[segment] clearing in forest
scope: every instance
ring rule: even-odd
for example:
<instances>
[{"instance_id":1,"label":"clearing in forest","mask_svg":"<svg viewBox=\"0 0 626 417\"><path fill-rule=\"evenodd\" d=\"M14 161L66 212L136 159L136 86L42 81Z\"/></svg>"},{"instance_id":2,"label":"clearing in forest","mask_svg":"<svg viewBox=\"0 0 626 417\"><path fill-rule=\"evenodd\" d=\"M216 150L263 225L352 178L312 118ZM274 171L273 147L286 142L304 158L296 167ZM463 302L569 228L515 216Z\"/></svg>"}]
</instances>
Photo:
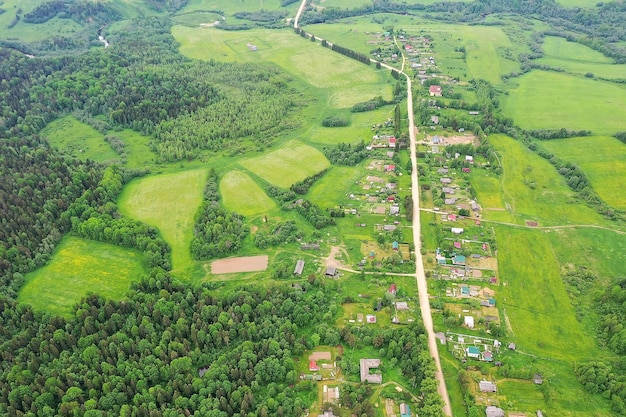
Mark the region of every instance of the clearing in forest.
<instances>
[{"instance_id":1,"label":"clearing in forest","mask_svg":"<svg viewBox=\"0 0 626 417\"><path fill-rule=\"evenodd\" d=\"M93 292L108 298L121 299L130 286L131 282L140 279L145 272L142 254L137 251L113 245L75 237L65 237L58 245L50 262L45 266L26 275L26 282L19 293L18 300L30 304L37 310L45 311L52 314L66 315L70 313L73 306L89 293Z\"/></svg>"},{"instance_id":2,"label":"clearing in forest","mask_svg":"<svg viewBox=\"0 0 626 417\"><path fill-rule=\"evenodd\" d=\"M258 157L241 161L240 164L247 169L272 184L281 187L287 188L298 181L300 181L329 167L330 163L322 153L314 148L297 141L290 141L277 150Z\"/></svg>"},{"instance_id":3,"label":"clearing in forest","mask_svg":"<svg viewBox=\"0 0 626 417\"><path fill-rule=\"evenodd\" d=\"M254 216L266 213L276 207L275 203L255 181L246 174L240 171L230 171L222 177L220 184L220 193L222 197L222 202L225 208L229 210L245 216Z\"/></svg>"},{"instance_id":4,"label":"clearing in forest","mask_svg":"<svg viewBox=\"0 0 626 417\"><path fill-rule=\"evenodd\" d=\"M259 256L254 256L231 258L224 259L213 261L211 264L211 273L216 274L222 274L244 272L264 271L268 266L268 255L257 255Z\"/></svg>"},{"instance_id":5,"label":"clearing in forest","mask_svg":"<svg viewBox=\"0 0 626 417\"><path fill-rule=\"evenodd\" d=\"M137 179L126 186L119 199L119 206L122 214L136 219L158 228L162 236L172 248L172 267L174 272L189 268L193 263L190 251L190 245L192 240L195 214L201 205L208 172L207 169L195 169L176 173L151 176Z\"/></svg>"}]
</instances>

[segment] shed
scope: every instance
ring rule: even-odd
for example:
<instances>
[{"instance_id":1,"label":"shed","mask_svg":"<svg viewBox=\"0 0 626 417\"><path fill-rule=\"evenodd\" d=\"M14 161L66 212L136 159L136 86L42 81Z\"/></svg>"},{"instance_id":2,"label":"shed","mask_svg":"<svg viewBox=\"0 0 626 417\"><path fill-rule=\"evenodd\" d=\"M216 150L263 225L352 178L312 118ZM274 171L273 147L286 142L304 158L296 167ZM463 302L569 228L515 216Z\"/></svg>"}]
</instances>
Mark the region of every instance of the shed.
<instances>
[{"instance_id":1,"label":"shed","mask_svg":"<svg viewBox=\"0 0 626 417\"><path fill-rule=\"evenodd\" d=\"M461 249L462 245L461 242L456 241L457 242L454 242L453 246L455 247L453 248L460 249Z\"/></svg>"},{"instance_id":2,"label":"shed","mask_svg":"<svg viewBox=\"0 0 626 417\"><path fill-rule=\"evenodd\" d=\"M334 267L328 266L325 273L326 276L333 277L336 275L337 271L338 270Z\"/></svg>"},{"instance_id":3,"label":"shed","mask_svg":"<svg viewBox=\"0 0 626 417\"><path fill-rule=\"evenodd\" d=\"M395 296L397 291L397 287L395 283L392 283L389 288L388 291L390 293L394 295Z\"/></svg>"},{"instance_id":4,"label":"shed","mask_svg":"<svg viewBox=\"0 0 626 417\"><path fill-rule=\"evenodd\" d=\"M399 206L395 205L394 205L390 207L390 215L399 214L400 210Z\"/></svg>"},{"instance_id":5,"label":"shed","mask_svg":"<svg viewBox=\"0 0 626 417\"><path fill-rule=\"evenodd\" d=\"M392 250L394 251L398 251L399 249L399 243L397 241L393 241L395 242L392 242Z\"/></svg>"},{"instance_id":6,"label":"shed","mask_svg":"<svg viewBox=\"0 0 626 417\"><path fill-rule=\"evenodd\" d=\"M481 392L495 392L497 391L495 383L490 381L483 380L479 382L479 388Z\"/></svg>"},{"instance_id":7,"label":"shed","mask_svg":"<svg viewBox=\"0 0 626 417\"><path fill-rule=\"evenodd\" d=\"M543 384L543 379L541 374L535 374L533 378L533 380L534 384L541 385Z\"/></svg>"},{"instance_id":8,"label":"shed","mask_svg":"<svg viewBox=\"0 0 626 417\"><path fill-rule=\"evenodd\" d=\"M511 343L508 345L508 349L510 350L514 350L512 351L516 350L516 345L515 343Z\"/></svg>"},{"instance_id":9,"label":"shed","mask_svg":"<svg viewBox=\"0 0 626 417\"><path fill-rule=\"evenodd\" d=\"M395 306L397 310L408 310L408 303L406 302L395 302Z\"/></svg>"},{"instance_id":10,"label":"shed","mask_svg":"<svg viewBox=\"0 0 626 417\"><path fill-rule=\"evenodd\" d=\"M377 321L377 319L375 315L369 314L370 315L366 315L366 322L369 323L376 323Z\"/></svg>"},{"instance_id":11,"label":"shed","mask_svg":"<svg viewBox=\"0 0 626 417\"><path fill-rule=\"evenodd\" d=\"M448 205L452 205L456 203L456 198L447 198L444 200L444 204Z\"/></svg>"},{"instance_id":12,"label":"shed","mask_svg":"<svg viewBox=\"0 0 626 417\"><path fill-rule=\"evenodd\" d=\"M409 405L405 403L401 403L400 406L400 411L401 417L411 417L411 411Z\"/></svg>"},{"instance_id":13,"label":"shed","mask_svg":"<svg viewBox=\"0 0 626 417\"><path fill-rule=\"evenodd\" d=\"M302 275L304 266L305 264L304 260L298 260L295 267L294 271L294 275Z\"/></svg>"},{"instance_id":14,"label":"shed","mask_svg":"<svg viewBox=\"0 0 626 417\"><path fill-rule=\"evenodd\" d=\"M444 184L451 184L452 182L452 180L450 178L444 177L440 179L440 182Z\"/></svg>"},{"instance_id":15,"label":"shed","mask_svg":"<svg viewBox=\"0 0 626 417\"><path fill-rule=\"evenodd\" d=\"M451 228L451 232L455 234L461 234L465 231L464 230L463 228L453 228L455 227Z\"/></svg>"},{"instance_id":16,"label":"shed","mask_svg":"<svg viewBox=\"0 0 626 417\"><path fill-rule=\"evenodd\" d=\"M483 360L487 362L492 362L493 360L493 354L491 352L487 351L486 351L484 352L483 353Z\"/></svg>"},{"instance_id":17,"label":"shed","mask_svg":"<svg viewBox=\"0 0 626 417\"><path fill-rule=\"evenodd\" d=\"M464 319L464 325L471 329L475 328L474 327L474 317L472 316L465 316Z\"/></svg>"},{"instance_id":18,"label":"shed","mask_svg":"<svg viewBox=\"0 0 626 417\"><path fill-rule=\"evenodd\" d=\"M434 124L439 124L439 117L435 115L434 115L432 116L431 117L431 122Z\"/></svg>"},{"instance_id":19,"label":"shed","mask_svg":"<svg viewBox=\"0 0 626 417\"><path fill-rule=\"evenodd\" d=\"M504 410L495 406L488 406L486 409L486 417L505 417L505 415Z\"/></svg>"}]
</instances>

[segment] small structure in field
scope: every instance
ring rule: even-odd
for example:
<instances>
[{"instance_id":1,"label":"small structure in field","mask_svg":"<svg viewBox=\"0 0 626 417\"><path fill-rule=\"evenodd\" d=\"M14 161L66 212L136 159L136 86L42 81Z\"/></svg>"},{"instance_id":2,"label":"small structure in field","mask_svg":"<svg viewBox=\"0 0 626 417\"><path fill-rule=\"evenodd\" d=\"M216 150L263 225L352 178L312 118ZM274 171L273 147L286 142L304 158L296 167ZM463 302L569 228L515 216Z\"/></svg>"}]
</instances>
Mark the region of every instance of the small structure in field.
<instances>
[{"instance_id":1,"label":"small structure in field","mask_svg":"<svg viewBox=\"0 0 626 417\"><path fill-rule=\"evenodd\" d=\"M486 417L505 417L505 414L504 410L495 406L488 406L486 409Z\"/></svg>"},{"instance_id":2,"label":"small structure in field","mask_svg":"<svg viewBox=\"0 0 626 417\"><path fill-rule=\"evenodd\" d=\"M490 381L483 380L479 382L479 390L482 392L496 392L497 390L495 383L494 383Z\"/></svg>"},{"instance_id":3,"label":"small structure in field","mask_svg":"<svg viewBox=\"0 0 626 417\"><path fill-rule=\"evenodd\" d=\"M432 97L441 97L442 95L442 87L438 85L431 85L429 88L429 95Z\"/></svg>"}]
</instances>

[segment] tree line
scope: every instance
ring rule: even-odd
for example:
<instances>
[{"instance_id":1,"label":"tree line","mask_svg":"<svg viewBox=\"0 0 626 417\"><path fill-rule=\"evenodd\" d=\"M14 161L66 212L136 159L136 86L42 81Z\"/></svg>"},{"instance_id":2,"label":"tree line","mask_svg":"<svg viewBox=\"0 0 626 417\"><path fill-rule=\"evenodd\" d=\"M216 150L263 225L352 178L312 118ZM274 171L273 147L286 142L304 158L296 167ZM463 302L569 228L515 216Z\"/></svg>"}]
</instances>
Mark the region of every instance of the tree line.
<instances>
[{"instance_id":1,"label":"tree line","mask_svg":"<svg viewBox=\"0 0 626 417\"><path fill-rule=\"evenodd\" d=\"M249 228L244 222L244 217L236 213L228 211L220 205L219 184L219 178L215 170L211 168L205 188L203 201L195 220L194 229L194 236L191 243L191 252L194 259L199 260L228 255L237 251L241 248L242 242L249 232Z\"/></svg>"}]
</instances>

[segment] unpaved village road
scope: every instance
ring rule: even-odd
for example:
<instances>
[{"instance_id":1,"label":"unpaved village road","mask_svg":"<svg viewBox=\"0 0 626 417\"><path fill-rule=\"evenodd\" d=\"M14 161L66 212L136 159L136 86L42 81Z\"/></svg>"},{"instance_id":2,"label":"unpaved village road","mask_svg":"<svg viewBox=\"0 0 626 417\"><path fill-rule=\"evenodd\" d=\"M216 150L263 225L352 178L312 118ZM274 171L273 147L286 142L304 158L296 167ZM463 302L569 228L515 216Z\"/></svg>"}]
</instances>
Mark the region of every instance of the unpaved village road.
<instances>
[{"instance_id":1,"label":"unpaved village road","mask_svg":"<svg viewBox=\"0 0 626 417\"><path fill-rule=\"evenodd\" d=\"M420 199L419 191L417 161L416 144L416 131L414 121L412 91L412 84L411 79L406 73L400 72L406 77L407 83L407 109L409 125L410 145L410 154L412 166L412 175L413 223L413 236L415 248L415 257L416 271L415 275L417 283L420 307L421 312L428 339L429 351L435 362L436 366L436 378L438 382L438 392L444 404L443 411L448 416L453 416L452 412L439 357L437 346L437 341L435 337L429 301L427 286L421 251ZM294 20L294 27L299 28L299 20L304 10L307 0L302 0ZM392 70L395 68L381 62L382 67Z\"/></svg>"}]
</instances>

